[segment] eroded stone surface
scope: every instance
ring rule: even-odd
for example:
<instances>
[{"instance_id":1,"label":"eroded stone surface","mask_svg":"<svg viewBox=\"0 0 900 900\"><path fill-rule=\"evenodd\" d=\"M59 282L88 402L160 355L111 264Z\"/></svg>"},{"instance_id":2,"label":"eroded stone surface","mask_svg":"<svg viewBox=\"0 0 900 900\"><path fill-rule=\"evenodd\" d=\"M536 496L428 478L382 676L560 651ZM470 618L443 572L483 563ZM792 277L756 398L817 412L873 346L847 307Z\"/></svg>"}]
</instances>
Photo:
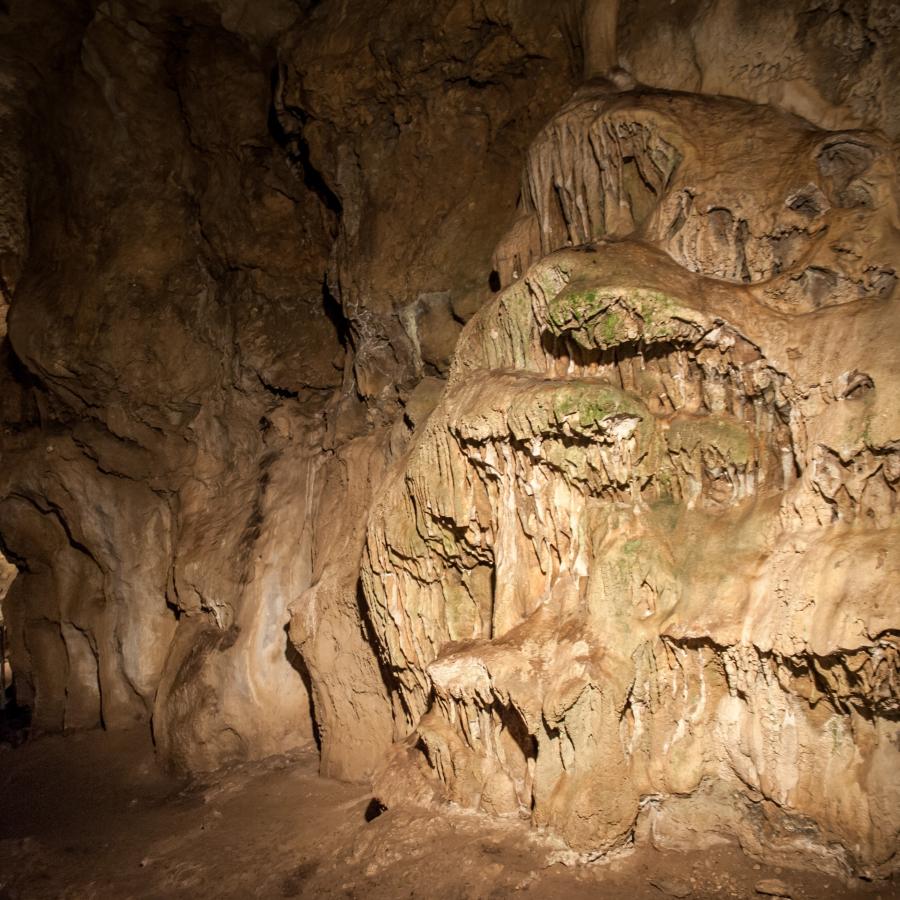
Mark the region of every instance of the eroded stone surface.
<instances>
[{"instance_id":1,"label":"eroded stone surface","mask_svg":"<svg viewBox=\"0 0 900 900\"><path fill-rule=\"evenodd\" d=\"M33 707L36 731L151 724L160 758L179 769L203 771L318 740L323 773L345 779L375 778L383 802L444 800L545 826L572 859L606 857L637 842L691 849L736 837L749 852L780 862L879 877L897 869L897 533L898 427L896 17L892 3L604 2L313 2L213 0L11 1L0 5L0 414L0 548L19 573L3 603L20 700Z\"/></svg>"},{"instance_id":2,"label":"eroded stone surface","mask_svg":"<svg viewBox=\"0 0 900 900\"><path fill-rule=\"evenodd\" d=\"M573 108L586 116L593 149L578 155L578 128L567 114L552 123L530 151L529 177L563 214L537 213L543 256L465 329L446 393L372 511L363 577L373 621L395 677L406 720L444 796L466 806L525 817L561 833L574 849L594 856L642 839L677 846L735 835L750 850L785 860L800 851L828 869L873 874L890 870L896 847L898 643L892 591L898 575L896 399L897 313L889 292L855 296L853 305L772 302L779 275L764 265L747 278L684 255L670 228L654 230L686 166L683 155L640 137L660 176L653 206L636 216L636 197L622 193L621 160L637 151L606 144L610 125L583 96ZM842 139L748 105L639 94L642 109L670 106L734 131L741 120L794 134L809 148L834 147ZM804 181L823 151L810 149L790 172L776 153L767 167L748 150L755 173L738 187L767 216L793 212L781 197L793 177ZM589 167L620 179L590 199ZM882 227L884 257L896 259L896 236ZM727 240L707 259L727 267ZM717 239L707 219L696 226L702 240ZM778 266L789 276L801 262L785 260ZM386 797L398 790L397 779L387 779ZM609 208L625 212L611 228ZM627 95L607 103L629 107Z\"/></svg>"},{"instance_id":3,"label":"eroded stone surface","mask_svg":"<svg viewBox=\"0 0 900 900\"><path fill-rule=\"evenodd\" d=\"M489 256L512 208L521 154L541 122L572 88L568 52L557 23L540 3L484 9L452 4L424 10L359 2L341 9L271 0L251 5L230 2L16 3L0 10L3 52L0 229L0 336L6 336L6 306L14 298L5 341L0 526L3 549L22 572L4 604L20 700L34 707L37 731L149 721L162 756L177 767L200 770L288 748L318 736L327 773L355 779L369 774L393 736L390 702L359 602L359 565L367 506L387 461L402 449L413 423L432 406L462 324L488 294Z\"/></svg>"}]
</instances>

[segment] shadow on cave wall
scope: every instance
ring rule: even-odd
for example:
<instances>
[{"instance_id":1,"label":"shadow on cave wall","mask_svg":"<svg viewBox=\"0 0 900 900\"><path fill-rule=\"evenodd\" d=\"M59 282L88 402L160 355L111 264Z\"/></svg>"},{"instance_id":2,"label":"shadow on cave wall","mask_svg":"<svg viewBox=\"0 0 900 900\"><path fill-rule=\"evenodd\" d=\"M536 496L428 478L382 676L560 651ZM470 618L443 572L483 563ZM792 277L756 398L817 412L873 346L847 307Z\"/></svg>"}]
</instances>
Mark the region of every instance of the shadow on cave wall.
<instances>
[{"instance_id":1,"label":"shadow on cave wall","mask_svg":"<svg viewBox=\"0 0 900 900\"><path fill-rule=\"evenodd\" d=\"M30 732L31 710L17 703L16 687L9 658L9 635L2 607L6 595L18 573L18 569L0 549L0 745L18 746L26 740Z\"/></svg>"},{"instance_id":2,"label":"shadow on cave wall","mask_svg":"<svg viewBox=\"0 0 900 900\"><path fill-rule=\"evenodd\" d=\"M300 676L306 689L308 697L310 719L314 738L318 752L321 754L322 745L320 732L314 704L312 679L308 668L302 656L291 642L289 632L289 625L285 624L284 628L285 634L285 656L291 666Z\"/></svg>"}]
</instances>

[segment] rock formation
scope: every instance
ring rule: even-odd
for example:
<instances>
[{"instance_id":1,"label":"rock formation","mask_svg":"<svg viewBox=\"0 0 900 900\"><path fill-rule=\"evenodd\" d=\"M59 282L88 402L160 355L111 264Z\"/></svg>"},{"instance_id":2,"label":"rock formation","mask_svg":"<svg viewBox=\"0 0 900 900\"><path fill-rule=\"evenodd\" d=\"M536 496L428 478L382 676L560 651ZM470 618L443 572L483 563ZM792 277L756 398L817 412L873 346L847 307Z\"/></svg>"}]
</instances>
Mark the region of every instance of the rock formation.
<instances>
[{"instance_id":1,"label":"rock formation","mask_svg":"<svg viewBox=\"0 0 900 900\"><path fill-rule=\"evenodd\" d=\"M406 3L203 0L13 0L0 6L0 275L4 429L0 451L0 550L19 572L2 602L19 702L32 706L36 731L149 723L160 756L177 768L201 771L317 740L324 775L373 781L382 803L451 801L495 815L522 816L558 835L578 858L600 858L641 841L690 848L732 839L767 859L877 878L896 871L900 800L898 768L900 414L893 389L900 366L897 68L900 20L892 2L587 0Z\"/></svg>"}]
</instances>

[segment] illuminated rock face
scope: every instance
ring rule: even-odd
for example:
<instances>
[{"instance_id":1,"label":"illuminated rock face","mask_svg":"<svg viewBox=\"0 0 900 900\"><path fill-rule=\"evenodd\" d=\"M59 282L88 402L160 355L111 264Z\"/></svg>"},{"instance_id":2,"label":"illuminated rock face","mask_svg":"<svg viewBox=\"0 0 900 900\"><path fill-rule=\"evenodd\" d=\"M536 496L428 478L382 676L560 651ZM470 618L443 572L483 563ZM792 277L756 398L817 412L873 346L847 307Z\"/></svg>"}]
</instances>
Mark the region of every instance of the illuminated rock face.
<instances>
[{"instance_id":1,"label":"illuminated rock face","mask_svg":"<svg viewBox=\"0 0 900 900\"><path fill-rule=\"evenodd\" d=\"M17 690L40 730L145 724L166 763L197 772L318 740L323 774L376 781L384 803L446 799L548 827L580 855L606 854L635 840L694 847L729 836L774 859L878 876L897 868L897 700L898 294L899 21L896 3L680 1L258 0L10 0L0 7L0 553L19 573L2 602Z\"/></svg>"},{"instance_id":2,"label":"illuminated rock face","mask_svg":"<svg viewBox=\"0 0 900 900\"><path fill-rule=\"evenodd\" d=\"M363 575L368 607L385 658L396 676L397 711L411 735L382 777L385 797L434 793L490 813L526 815L585 854L603 854L648 837L660 845L696 846L734 834L751 851L788 861L799 852L832 870L882 874L892 868L898 833L898 627L894 590L900 573L897 310L890 261L897 258L894 164L875 136L830 133L770 110L734 100L583 90L532 144L525 174L531 222L518 223L499 251L510 285L463 331L447 390L372 510ZM397 767L426 776L397 778Z\"/></svg>"}]
</instances>

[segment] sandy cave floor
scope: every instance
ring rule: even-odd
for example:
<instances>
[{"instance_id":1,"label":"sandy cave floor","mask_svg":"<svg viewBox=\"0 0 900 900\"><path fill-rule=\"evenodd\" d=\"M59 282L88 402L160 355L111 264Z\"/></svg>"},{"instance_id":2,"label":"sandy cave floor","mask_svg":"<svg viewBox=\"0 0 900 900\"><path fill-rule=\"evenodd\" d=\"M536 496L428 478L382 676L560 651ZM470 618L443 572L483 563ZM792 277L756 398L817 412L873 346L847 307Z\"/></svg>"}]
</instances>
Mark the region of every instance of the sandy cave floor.
<instances>
[{"instance_id":1,"label":"sandy cave floor","mask_svg":"<svg viewBox=\"0 0 900 900\"><path fill-rule=\"evenodd\" d=\"M200 781L184 781L165 775L156 764L144 732L118 733L93 732L38 738L16 749L0 748L0 900L36 898L210 898L214 897L389 898L618 898L660 900L668 896L707 898L761 897L755 886L764 879L780 879L794 898L900 898L898 884L845 884L830 877L760 866L733 847L680 855L641 849L613 863L571 867L554 860L554 846L518 822L498 822L465 812L392 809L366 821L372 798L366 787L319 778L315 753L309 749L224 771Z\"/></svg>"}]
</instances>

